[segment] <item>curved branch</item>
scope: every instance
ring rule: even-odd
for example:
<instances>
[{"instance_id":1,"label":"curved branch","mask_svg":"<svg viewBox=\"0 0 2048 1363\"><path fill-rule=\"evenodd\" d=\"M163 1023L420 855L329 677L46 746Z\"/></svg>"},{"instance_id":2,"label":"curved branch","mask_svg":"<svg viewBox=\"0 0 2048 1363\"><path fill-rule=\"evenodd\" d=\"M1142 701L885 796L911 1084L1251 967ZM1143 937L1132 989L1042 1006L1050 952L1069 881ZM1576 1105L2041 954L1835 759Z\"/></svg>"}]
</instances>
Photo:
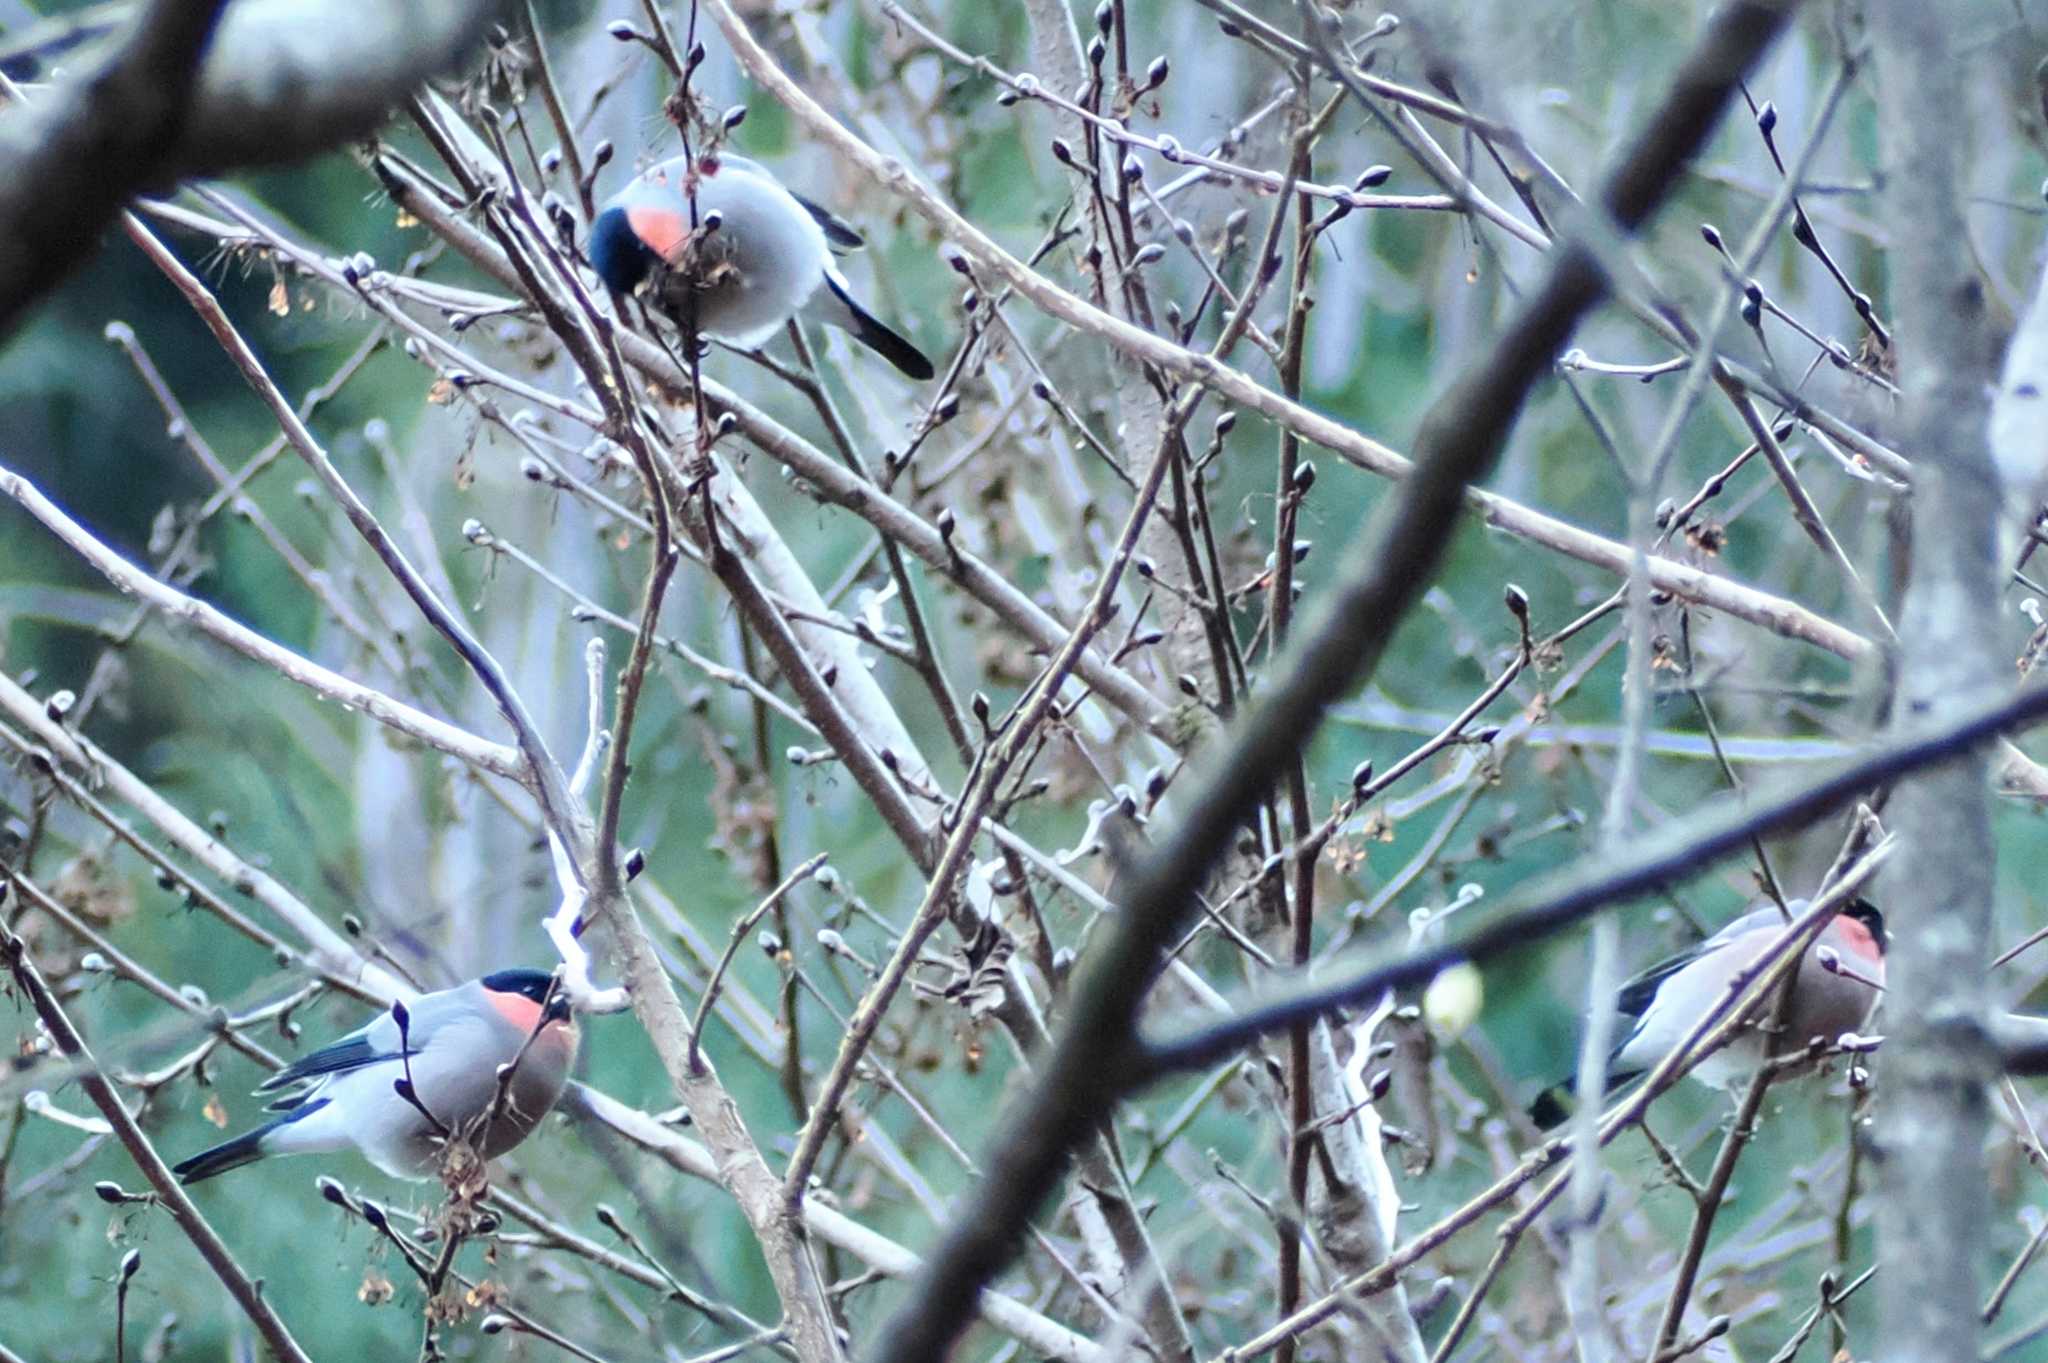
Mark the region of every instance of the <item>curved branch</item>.
<instances>
[{"instance_id":1,"label":"curved branch","mask_svg":"<svg viewBox=\"0 0 2048 1363\"><path fill-rule=\"evenodd\" d=\"M119 208L138 191L181 178L297 160L370 132L398 100L428 77L447 70L473 47L501 6L497 1L340 0L316 5L297 0L244 0L221 13L225 1L157 0L96 64L26 110L0 120L0 334L11 328L25 309L91 253ZM112 26L102 11L82 23L49 31L43 43L59 49Z\"/></svg>"}]
</instances>

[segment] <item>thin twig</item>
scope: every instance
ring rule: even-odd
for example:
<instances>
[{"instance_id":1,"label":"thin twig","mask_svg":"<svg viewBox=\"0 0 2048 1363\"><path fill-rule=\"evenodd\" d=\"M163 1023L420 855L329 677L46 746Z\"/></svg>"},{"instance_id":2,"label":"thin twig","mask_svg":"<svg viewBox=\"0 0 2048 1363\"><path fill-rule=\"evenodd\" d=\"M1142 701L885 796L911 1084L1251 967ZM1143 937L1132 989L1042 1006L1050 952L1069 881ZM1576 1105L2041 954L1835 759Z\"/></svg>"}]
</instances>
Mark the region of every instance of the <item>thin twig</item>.
<instances>
[{"instance_id":1,"label":"thin twig","mask_svg":"<svg viewBox=\"0 0 2048 1363\"><path fill-rule=\"evenodd\" d=\"M262 1295L260 1284L246 1275L170 1171L97 1066L89 1049L28 955L23 940L0 925L0 958L63 1054L81 1066L80 1088L101 1112L163 1206L270 1348L284 1363L310 1363L310 1359Z\"/></svg>"},{"instance_id":2,"label":"thin twig","mask_svg":"<svg viewBox=\"0 0 2048 1363\"><path fill-rule=\"evenodd\" d=\"M742 942L764 916L776 908L796 886L813 877L828 860L828 853L818 853L806 860L793 870L754 908L735 923L726 948L706 983L691 1025L687 1050L688 1061L694 1070L698 1065L702 1030L726 973Z\"/></svg>"}]
</instances>

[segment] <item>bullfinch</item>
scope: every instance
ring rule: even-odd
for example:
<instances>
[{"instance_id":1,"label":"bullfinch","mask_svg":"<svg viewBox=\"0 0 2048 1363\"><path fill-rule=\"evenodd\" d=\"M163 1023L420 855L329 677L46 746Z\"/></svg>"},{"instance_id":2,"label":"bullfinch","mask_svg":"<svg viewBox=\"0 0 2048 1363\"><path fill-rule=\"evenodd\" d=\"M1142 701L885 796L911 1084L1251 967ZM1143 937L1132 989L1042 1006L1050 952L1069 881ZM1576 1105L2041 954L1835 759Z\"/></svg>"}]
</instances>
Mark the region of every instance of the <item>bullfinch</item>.
<instances>
[{"instance_id":1,"label":"bullfinch","mask_svg":"<svg viewBox=\"0 0 2048 1363\"><path fill-rule=\"evenodd\" d=\"M1709 938L1643 972L1621 987L1617 1010L1635 1023L1609 1057L1606 1086L1610 1092L1660 1063L1725 994L1732 980L1784 932L1788 919L1773 905L1764 905L1738 917ZM1822 930L1799 964L1789 1020L1768 1051L1771 1056L1797 1052L1817 1036L1832 1039L1863 1026L1883 987L1886 938L1881 911L1860 898L1841 911ZM1731 1088L1747 1080L1766 1056L1764 1024L1758 1023L1690 1069L1691 1076L1717 1088ZM1565 1079L1545 1090L1530 1106L1529 1115L1542 1128L1552 1127L1566 1118L1573 1081ZM1787 906L1795 918L1806 910L1807 901L1794 900ZM1835 970L1823 963L1822 951L1832 951Z\"/></svg>"},{"instance_id":2,"label":"bullfinch","mask_svg":"<svg viewBox=\"0 0 2048 1363\"><path fill-rule=\"evenodd\" d=\"M669 315L693 321L697 330L742 346L758 346L798 312L846 331L916 381L934 377L929 358L857 303L833 256L862 247L862 237L830 211L790 191L758 163L720 151L699 157L693 169L688 158L673 158L645 170L603 205L592 226L587 253L596 274L614 292L625 296L647 281L653 300ZM693 174L696 209L694 240L690 199Z\"/></svg>"},{"instance_id":3,"label":"bullfinch","mask_svg":"<svg viewBox=\"0 0 2048 1363\"><path fill-rule=\"evenodd\" d=\"M449 989L422 995L403 1008L394 1007L363 1027L293 1062L258 1086L258 1094L291 1090L268 1106L280 1116L173 1167L181 1182L190 1184L271 1155L357 1149L378 1168L398 1178L421 1179L439 1171L446 1135L463 1134L486 1160L517 1146L556 1104L566 1084L578 1045L578 1031L567 1002L547 971L509 968ZM499 1070L513 1065L502 1106L498 1104Z\"/></svg>"}]
</instances>

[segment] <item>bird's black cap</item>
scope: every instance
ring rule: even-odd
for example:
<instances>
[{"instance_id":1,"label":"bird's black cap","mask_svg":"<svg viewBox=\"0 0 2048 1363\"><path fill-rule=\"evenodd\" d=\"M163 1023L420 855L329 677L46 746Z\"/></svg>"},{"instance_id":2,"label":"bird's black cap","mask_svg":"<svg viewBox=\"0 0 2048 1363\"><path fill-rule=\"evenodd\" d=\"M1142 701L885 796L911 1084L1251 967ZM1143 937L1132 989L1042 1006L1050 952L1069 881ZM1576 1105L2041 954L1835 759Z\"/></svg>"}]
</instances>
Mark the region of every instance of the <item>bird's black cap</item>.
<instances>
[{"instance_id":1,"label":"bird's black cap","mask_svg":"<svg viewBox=\"0 0 2048 1363\"><path fill-rule=\"evenodd\" d=\"M1859 897L1840 912L1856 920L1869 930L1881 953L1888 948L1888 940L1882 912L1871 901Z\"/></svg>"},{"instance_id":2,"label":"bird's black cap","mask_svg":"<svg viewBox=\"0 0 2048 1363\"><path fill-rule=\"evenodd\" d=\"M566 1016L568 1009L567 997L555 989L555 979L552 972L528 968L515 968L494 972L482 977L480 982L485 988L494 992L521 995L541 1004L550 1005L550 1012Z\"/></svg>"}]
</instances>

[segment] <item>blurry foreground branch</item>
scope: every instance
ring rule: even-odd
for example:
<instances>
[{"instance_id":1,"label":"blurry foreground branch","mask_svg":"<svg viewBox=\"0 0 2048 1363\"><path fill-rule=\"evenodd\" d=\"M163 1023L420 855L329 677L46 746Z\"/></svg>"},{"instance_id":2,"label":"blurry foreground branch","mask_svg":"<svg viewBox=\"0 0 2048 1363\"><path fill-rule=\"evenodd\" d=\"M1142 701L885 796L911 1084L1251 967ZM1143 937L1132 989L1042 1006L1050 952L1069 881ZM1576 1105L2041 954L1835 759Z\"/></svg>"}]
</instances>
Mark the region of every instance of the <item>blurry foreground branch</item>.
<instances>
[{"instance_id":1,"label":"blurry foreground branch","mask_svg":"<svg viewBox=\"0 0 2048 1363\"><path fill-rule=\"evenodd\" d=\"M1954 245L1966 235L1969 72L1960 31L1969 7L1930 0L1890 0L1873 8L1886 217L1894 232L1889 265L1899 347L1903 449L1916 468L1909 586L1901 618L1897 721L1901 728L1957 715L2007 683L1998 643L2000 568L1994 556L1999 493L1987 441L1993 355L1978 266ZM1985 785L1988 750L1968 748L1900 786L1887 816L1905 846L1889 900L1894 906L1881 1079L1888 1097L1879 1118L1878 1259L1884 1266L1880 1358L1976 1357L1982 1318L1978 1268L1991 1242L1985 1146L1997 1057L1986 1026L1987 952L1998 857Z\"/></svg>"},{"instance_id":2,"label":"blurry foreground branch","mask_svg":"<svg viewBox=\"0 0 2048 1363\"><path fill-rule=\"evenodd\" d=\"M27 307L91 254L112 217L131 196L188 177L293 161L333 148L378 126L391 106L428 77L452 68L475 44L500 6L493 0L353 0L315 4L296 0L158 1L138 10L131 29L82 59L82 69L22 106L0 108L0 337L12 330ZM100 10L82 21L31 36L54 46L114 25L109 13Z\"/></svg>"},{"instance_id":3,"label":"blurry foreground branch","mask_svg":"<svg viewBox=\"0 0 2048 1363\"><path fill-rule=\"evenodd\" d=\"M1575 241L1555 248L1547 275L1491 348L1432 408L1418 437L1415 470L1401 485L1388 516L1302 629L1299 643L1186 804L1183 820L1132 870L1118 927L1073 998L1065 1030L1022 1101L1012 1106L970 1205L957 1216L909 1300L887 1325L868 1356L908 1363L943 1357L964 1326L974 1294L1000 1270L1075 1145L1112 1106L1121 1067L1105 1060L1129 1050L1144 992L1140 987L1195 907L1201 882L1238 827L1314 732L1328 706L1370 674L1407 607L1420 597L1463 509L1466 487L1489 472L1526 396L1607 285L1591 251ZM1722 104L1790 15L1786 4L1733 3L1720 10L1675 79L1673 89L1605 179L1600 203L1625 231L1639 227L1714 127ZM808 125L842 143L854 140L782 76L722 0L707 1L743 63Z\"/></svg>"}]
</instances>

